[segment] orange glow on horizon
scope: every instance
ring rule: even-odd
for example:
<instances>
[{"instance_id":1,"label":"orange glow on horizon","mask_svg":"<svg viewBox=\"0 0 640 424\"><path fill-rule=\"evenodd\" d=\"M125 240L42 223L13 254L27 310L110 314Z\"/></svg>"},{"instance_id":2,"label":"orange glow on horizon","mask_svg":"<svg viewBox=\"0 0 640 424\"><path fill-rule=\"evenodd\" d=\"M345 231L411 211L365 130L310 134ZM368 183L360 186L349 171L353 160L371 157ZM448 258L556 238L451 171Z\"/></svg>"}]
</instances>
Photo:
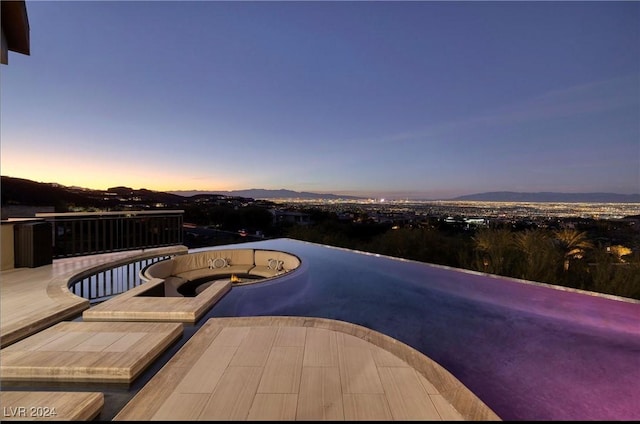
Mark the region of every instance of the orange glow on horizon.
<instances>
[{"instance_id":1,"label":"orange glow on horizon","mask_svg":"<svg viewBox=\"0 0 640 424\"><path fill-rule=\"evenodd\" d=\"M219 171L220 175L213 174L205 176L190 173L189 167L171 166L171 173L164 164L145 163L134 158L124 161L115 161L90 155L88 152L73 152L73 157L69 157L66 151L25 152L4 147L0 156L0 164L3 176L26 179L43 183L52 183L95 190L107 190L108 188L121 186L165 192L184 191L225 192L236 190L245 190L253 188L268 189L278 189L283 188L296 191L307 191L317 193L327 193L368 197L373 196L371 191L360 189L313 189L294 187L295 179L291 180L292 186L279 185L275 187L260 183L255 183L254 178L261 182L259 171L254 175L247 173L239 175L225 175L225 171ZM384 197L400 198L405 197L404 192L392 193L385 192ZM383 197L381 193L375 197Z\"/></svg>"},{"instance_id":2,"label":"orange glow on horizon","mask_svg":"<svg viewBox=\"0 0 640 424\"><path fill-rule=\"evenodd\" d=\"M1 163L2 175L10 177L26 179L43 183L55 183L67 186L72 186L98 190L105 190L111 187L125 186L135 189L144 189L166 192L184 190L219 191L225 191L245 189L238 186L239 181L232 181L228 178L201 178L183 173L178 168L174 174L169 174L150 165L140 166L134 166L124 163L107 163L91 158L74 158L73 162L63 155L53 155L13 154L3 151Z\"/></svg>"},{"instance_id":3,"label":"orange glow on horizon","mask_svg":"<svg viewBox=\"0 0 640 424\"><path fill-rule=\"evenodd\" d=\"M194 183L192 179L187 178L173 179L171 184L162 181L167 179L166 175L151 176L124 176L120 174L116 176L94 175L87 169L82 171L74 170L73 174L61 172L57 170L39 169L18 170L14 171L3 167L2 176L26 179L43 183L56 183L65 186L72 186L95 190L105 190L109 188L122 186L134 189L145 189L153 191L169 192L176 191L218 191L222 192L245 189L230 185L224 186L207 183Z\"/></svg>"}]
</instances>

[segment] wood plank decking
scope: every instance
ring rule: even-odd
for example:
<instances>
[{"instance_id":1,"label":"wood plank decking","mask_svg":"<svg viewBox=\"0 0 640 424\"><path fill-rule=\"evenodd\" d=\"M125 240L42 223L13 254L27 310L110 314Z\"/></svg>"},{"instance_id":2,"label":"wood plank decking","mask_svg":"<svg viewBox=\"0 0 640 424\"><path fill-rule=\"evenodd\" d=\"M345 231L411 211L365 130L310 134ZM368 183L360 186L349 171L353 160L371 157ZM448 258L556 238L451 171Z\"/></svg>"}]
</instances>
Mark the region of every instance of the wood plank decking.
<instances>
[{"instance_id":1,"label":"wood plank decking","mask_svg":"<svg viewBox=\"0 0 640 424\"><path fill-rule=\"evenodd\" d=\"M181 323L127 322L61 322L53 326L1 350L0 382L30 381L61 382L121 383L129 384L178 338L182 335L183 327Z\"/></svg>"},{"instance_id":2,"label":"wood plank decking","mask_svg":"<svg viewBox=\"0 0 640 424\"><path fill-rule=\"evenodd\" d=\"M403 359L376 344L340 330L358 333L362 328L330 320L295 317L211 318L122 410L114 420L279 420L463 420L462 416L427 378ZM396 346L414 360L419 359L425 367L438 367L425 357L420 358L407 346ZM477 419L496 419L488 414Z\"/></svg>"},{"instance_id":3,"label":"wood plank decking","mask_svg":"<svg viewBox=\"0 0 640 424\"><path fill-rule=\"evenodd\" d=\"M70 278L86 270L104 265L121 262L145 255L184 252L186 248L182 246L172 246L170 247L111 253L54 260L52 264L33 268L18 268L0 271L0 347L4 347L61 321L74 318L90 307L89 301L74 295L66 288Z\"/></svg>"}]
</instances>

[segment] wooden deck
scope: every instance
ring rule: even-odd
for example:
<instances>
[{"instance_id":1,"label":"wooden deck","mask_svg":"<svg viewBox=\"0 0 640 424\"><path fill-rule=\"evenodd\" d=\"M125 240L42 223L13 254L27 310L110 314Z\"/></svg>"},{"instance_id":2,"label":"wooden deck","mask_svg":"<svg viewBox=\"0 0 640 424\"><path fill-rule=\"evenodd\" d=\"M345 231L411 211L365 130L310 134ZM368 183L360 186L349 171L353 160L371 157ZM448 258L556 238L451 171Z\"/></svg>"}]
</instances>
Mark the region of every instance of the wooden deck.
<instances>
[{"instance_id":1,"label":"wooden deck","mask_svg":"<svg viewBox=\"0 0 640 424\"><path fill-rule=\"evenodd\" d=\"M194 297L182 297L146 296L145 293L157 289L163 290L164 281L160 279L155 279L99 304L84 311L82 316L84 321L164 321L194 323L231 289L232 284L229 280L216 282L208 286L205 290Z\"/></svg>"},{"instance_id":2,"label":"wooden deck","mask_svg":"<svg viewBox=\"0 0 640 424\"><path fill-rule=\"evenodd\" d=\"M420 370L430 370L439 382L449 379L449 390L466 391L432 361L409 348L375 332L350 324L332 320L297 317L211 318L127 405L114 420L226 420L332 420L464 420L462 415ZM413 363L416 367L376 343L393 349ZM475 419L497 419L489 414L481 413Z\"/></svg>"},{"instance_id":3,"label":"wooden deck","mask_svg":"<svg viewBox=\"0 0 640 424\"><path fill-rule=\"evenodd\" d=\"M183 326L179 323L130 322L74 322L59 322L53 326L1 350L2 356L0 367L0 382L32 381L61 382L119 383L129 384L163 352L183 334Z\"/></svg>"},{"instance_id":4,"label":"wooden deck","mask_svg":"<svg viewBox=\"0 0 640 424\"><path fill-rule=\"evenodd\" d=\"M261 420L268 419L291 420L397 420L414 419L437 420L500 420L491 410L457 380L433 361L411 348L387 336L359 326L338 321L303 317L212 318L200 328L169 361L114 417L119 420L198 419ZM69 277L90 268L128 259L141 252L122 253L58 260L51 265L32 269L21 268L2 272L0 283L2 307L0 366L3 373L16 373L12 364L29 361L49 333L44 330L66 320L79 317L88 307L88 302L69 293L66 286ZM72 353L76 359L109 349L118 337L104 333L104 328L90 330L91 336L78 343L60 344L57 352L61 359ZM42 401L27 388L21 388L22 400L15 401L12 392L2 389L1 406L40 406ZM62 325L106 325L113 331L132 335L140 332L122 327L126 323L110 322L74 322ZM101 398L93 396L84 400L93 406L75 417L90 420ZM167 345L163 342L146 351L152 359ZM69 401L62 388L49 400L53 406L55 396L64 404ZM37 382L42 376L22 374L25 382ZM179 323L148 323L152 325L184 325ZM86 369L94 367L99 368L101 361L94 358L94 364ZM52 338L47 343L57 343Z\"/></svg>"},{"instance_id":5,"label":"wooden deck","mask_svg":"<svg viewBox=\"0 0 640 424\"><path fill-rule=\"evenodd\" d=\"M89 301L74 295L66 287L70 278L87 270L114 263L123 262L130 259L149 255L185 251L184 245L165 248L147 249L143 251L129 251L54 260L52 264L34 268L17 268L0 272L0 347L4 347L61 321L79 316L82 312L90 307Z\"/></svg>"}]
</instances>

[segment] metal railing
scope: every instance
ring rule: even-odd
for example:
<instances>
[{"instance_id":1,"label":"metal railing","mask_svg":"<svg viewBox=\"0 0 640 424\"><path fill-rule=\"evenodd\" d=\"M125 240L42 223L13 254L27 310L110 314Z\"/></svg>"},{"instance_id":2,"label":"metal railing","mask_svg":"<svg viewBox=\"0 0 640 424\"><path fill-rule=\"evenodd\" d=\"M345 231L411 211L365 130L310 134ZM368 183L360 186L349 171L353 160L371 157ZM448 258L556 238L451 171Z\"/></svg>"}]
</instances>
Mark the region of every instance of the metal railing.
<instances>
[{"instance_id":1,"label":"metal railing","mask_svg":"<svg viewBox=\"0 0 640 424\"><path fill-rule=\"evenodd\" d=\"M51 223L52 228L53 259L122 251L176 245L183 243L183 210L160 210L153 211L93 212L67 213L39 213L35 216Z\"/></svg>"},{"instance_id":2,"label":"metal railing","mask_svg":"<svg viewBox=\"0 0 640 424\"><path fill-rule=\"evenodd\" d=\"M132 262L111 268L98 270L92 273L70 281L68 285L70 291L76 295L88 299L92 304L101 302L111 297L124 292L140 285L145 282L140 278L141 271L151 264L170 258L173 255L163 255L160 256L142 259L138 259Z\"/></svg>"}]
</instances>

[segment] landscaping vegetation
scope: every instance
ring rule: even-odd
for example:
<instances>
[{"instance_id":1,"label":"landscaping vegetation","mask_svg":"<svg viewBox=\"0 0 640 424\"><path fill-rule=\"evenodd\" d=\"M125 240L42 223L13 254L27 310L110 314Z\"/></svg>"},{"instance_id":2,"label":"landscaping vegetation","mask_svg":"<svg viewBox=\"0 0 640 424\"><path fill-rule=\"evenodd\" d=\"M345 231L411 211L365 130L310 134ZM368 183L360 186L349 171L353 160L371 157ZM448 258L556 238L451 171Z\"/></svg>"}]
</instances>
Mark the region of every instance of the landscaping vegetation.
<instances>
[{"instance_id":1,"label":"landscaping vegetation","mask_svg":"<svg viewBox=\"0 0 640 424\"><path fill-rule=\"evenodd\" d=\"M465 229L440 224L405 227L394 229L389 225L344 223L328 218L307 226L290 226L283 232L286 237L402 258L460 268L625 297L640 300L640 254L622 244L612 244L603 240L611 240L611 229L607 223L593 221L581 228L519 228L507 224ZM634 234L622 232L621 238L628 244L633 243Z\"/></svg>"}]
</instances>

